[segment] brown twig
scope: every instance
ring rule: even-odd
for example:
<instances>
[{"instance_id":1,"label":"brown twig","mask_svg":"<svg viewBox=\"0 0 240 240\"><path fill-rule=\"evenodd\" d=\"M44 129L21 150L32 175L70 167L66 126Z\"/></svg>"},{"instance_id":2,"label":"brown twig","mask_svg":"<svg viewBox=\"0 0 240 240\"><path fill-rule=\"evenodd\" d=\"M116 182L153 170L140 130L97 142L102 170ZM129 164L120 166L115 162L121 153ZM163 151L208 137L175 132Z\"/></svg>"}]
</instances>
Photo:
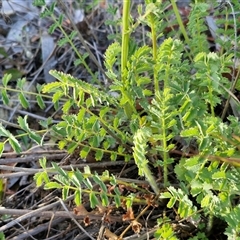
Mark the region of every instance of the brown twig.
<instances>
[{"instance_id":1,"label":"brown twig","mask_svg":"<svg viewBox=\"0 0 240 240\"><path fill-rule=\"evenodd\" d=\"M38 234L42 232L47 230L50 226L52 228L57 225L64 221L64 219L60 217L56 219L54 219L49 225L49 222L42 224L36 226L35 228L27 230L20 234L10 239L13 240L24 240L28 238ZM61 238L59 237L64 233L60 232L60 233L58 232L55 236L55 240L56 238L57 237ZM65 231L65 230L66 229L62 230Z\"/></svg>"},{"instance_id":2,"label":"brown twig","mask_svg":"<svg viewBox=\"0 0 240 240\"><path fill-rule=\"evenodd\" d=\"M62 169L67 170L78 169L82 169L87 166L88 166L92 169L93 168L104 168L112 166L123 165L127 163L124 161L114 161L116 162L110 161L112 162L104 162L103 164L95 163L87 163L64 166L61 166ZM37 169L26 168L10 166L0 165L0 170L3 170L17 172L25 172L26 176L27 175L33 174L44 171L41 168ZM46 168L47 171L49 171L49 173L58 173L53 169L55 168ZM11 177L12 172L9 176L6 174L0 174L0 178L7 177ZM132 164L135 162L133 161L129 161L128 164Z\"/></svg>"},{"instance_id":3,"label":"brown twig","mask_svg":"<svg viewBox=\"0 0 240 240\"><path fill-rule=\"evenodd\" d=\"M24 110L17 109L10 107L9 107L5 105L0 105L0 109L1 108L11 111L11 112L14 111L25 116L26 115L35 119L46 121L47 121L47 118L41 116ZM14 124L9 121L11 120L7 121L6 121L2 119L1 119L1 122L9 126L17 128L21 128L16 124ZM53 120L52 123L59 123L60 121Z\"/></svg>"},{"instance_id":4,"label":"brown twig","mask_svg":"<svg viewBox=\"0 0 240 240\"><path fill-rule=\"evenodd\" d=\"M49 154L39 155L34 153L33 152L31 156L26 156L15 158L0 158L0 164L20 163L23 163L37 161L41 158L45 157L48 160L57 160L61 159L66 156L66 153L58 154Z\"/></svg>"},{"instance_id":5,"label":"brown twig","mask_svg":"<svg viewBox=\"0 0 240 240\"><path fill-rule=\"evenodd\" d=\"M33 175L40 172L43 172L43 169L39 168L38 169L28 168L24 168L18 167L1 165L0 163L0 170L11 171L10 173L4 173L0 174L0 179L3 178L12 178L25 176L29 175ZM92 169L99 169L106 168L119 165L125 165L126 163L125 161L117 161L113 162L104 162L104 164L94 163L86 163L73 165L61 166L61 168L65 170L80 169L84 169L84 167L89 166L91 170ZM147 185L149 184L145 181L138 180L132 179L118 178L119 181L125 181L123 182L133 183L141 185ZM47 168L48 174L57 174L57 172L52 168ZM127 163L132 165L135 161L131 161Z\"/></svg>"},{"instance_id":6,"label":"brown twig","mask_svg":"<svg viewBox=\"0 0 240 240\"><path fill-rule=\"evenodd\" d=\"M33 152L32 150L34 149L33 146L32 148L26 151L20 152L21 153L10 152L2 153L1 157L3 158L4 157L9 157L13 156L13 157L25 155L31 155L35 154L42 155L44 154L44 156L49 153L49 150L38 150ZM51 154L61 154L65 153L66 155L67 151L63 150L52 150L51 148ZM45 146L44 144L43 148Z\"/></svg>"},{"instance_id":7,"label":"brown twig","mask_svg":"<svg viewBox=\"0 0 240 240\"><path fill-rule=\"evenodd\" d=\"M9 215L14 215L21 216L17 218L1 227L0 228L0 232L4 231L12 227L17 223L29 218L39 216L44 216L46 215L42 214L46 212L46 210L55 208L60 203L59 201L54 203L53 203L35 210L22 210L12 209L0 208L0 215L6 214ZM54 213L53 211L49 211L49 212L51 214L47 215L51 217Z\"/></svg>"},{"instance_id":8,"label":"brown twig","mask_svg":"<svg viewBox=\"0 0 240 240\"><path fill-rule=\"evenodd\" d=\"M98 214L89 212L87 215L78 215L74 214L71 210L69 213L65 211L45 211L46 209L50 209L58 205L59 201L57 202L49 205L38 209L36 210L32 210L12 209L0 208L0 215L6 214L8 215L17 216L21 216L17 218L1 227L0 228L0 232L5 231L10 228L14 226L15 224L32 217L51 218L54 214L54 217L68 218L72 218L76 219L83 220L87 217L91 220L102 220L103 216L104 215L100 213ZM120 216L112 216L108 215L108 220L112 222L122 222L122 217Z\"/></svg>"},{"instance_id":9,"label":"brown twig","mask_svg":"<svg viewBox=\"0 0 240 240\"><path fill-rule=\"evenodd\" d=\"M82 232L86 234L91 240L95 240L83 227L79 224L75 217L77 215L73 216L69 210L67 208L64 203L60 198L59 200L60 202L63 207L68 215L72 220L79 228Z\"/></svg>"}]
</instances>

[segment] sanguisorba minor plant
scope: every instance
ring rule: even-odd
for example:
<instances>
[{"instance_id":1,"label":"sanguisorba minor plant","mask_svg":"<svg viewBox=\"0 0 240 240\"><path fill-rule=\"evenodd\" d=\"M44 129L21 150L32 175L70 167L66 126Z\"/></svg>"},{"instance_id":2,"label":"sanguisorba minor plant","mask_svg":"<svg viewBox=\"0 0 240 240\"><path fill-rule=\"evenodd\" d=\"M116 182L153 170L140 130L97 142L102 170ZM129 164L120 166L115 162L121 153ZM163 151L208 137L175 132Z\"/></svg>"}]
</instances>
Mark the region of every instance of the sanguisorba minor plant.
<instances>
[{"instance_id":1,"label":"sanguisorba minor plant","mask_svg":"<svg viewBox=\"0 0 240 240\"><path fill-rule=\"evenodd\" d=\"M227 50L225 54L210 52L205 34L204 17L209 6L205 3L193 3L187 27L186 29L178 18L185 40L163 38L164 4L160 1L146 0L144 5L139 6L138 11L139 17L134 25L130 17L130 0L123 3L122 30L122 42L114 42L108 48L105 54L105 72L111 84L103 89L61 72L54 71L50 72L58 81L42 86L40 90L45 94L50 94L55 107L61 107L63 113L61 122L54 124L51 119L40 122L44 130L35 133L28 127L27 118L18 117L18 123L24 133L15 137L1 125L0 135L6 139L0 143L0 150L3 151L5 142L9 142L16 152L21 152L21 146L17 139L26 136L41 145L46 134L58 139L58 147L72 153L79 148L80 157L86 158L90 151L94 152L96 161L100 161L107 156L109 161L115 161L119 159L134 160L138 168L138 174L145 177L149 184L149 190L127 183L106 171L101 175L94 173L87 167L84 172L74 169L68 172L59 167L56 163L52 163L53 168L47 168L46 158L40 161L43 171L34 175L38 186L44 184L45 189L62 188L63 198L67 197L70 190L74 191L76 205L80 205L83 193L88 194L92 209L100 203L107 207L112 201L117 208L124 202L129 207L136 202L146 204L146 200L138 197L133 193L122 197L118 184L134 187L141 193L152 192L155 196L155 206L162 198L169 199L166 207L176 209L179 220L191 223L196 229L196 236L191 239L207 239L207 235L214 225L214 218L226 224L225 234L231 239L236 239L240 231L240 206L238 200L240 191L239 170L240 131L238 119L230 115L225 123L215 112L216 106L229 96L230 83L222 76L229 71L235 53ZM131 53L129 44L135 30L140 23L149 27L148 37L152 40L150 45L139 45ZM155 234L157 239L178 239L169 218L166 216L158 219L159 227ZM180 139L185 143L185 147L195 140L198 152L192 156L186 154L176 160L171 153L174 149L176 139ZM7 74L3 79L2 98L6 105L9 101L7 84L11 77ZM163 174L162 185L157 183L153 167L160 168ZM63 15L58 18L53 17L55 22L51 29L52 33L57 27L64 31L61 27ZM77 35L73 32L69 37L66 33L60 43L72 43L72 39ZM51 7L45 9L44 16L53 16L54 2ZM20 100L23 106L28 106L20 85ZM37 98L39 105L43 107L42 95L38 93ZM92 182L99 184L101 192L96 191ZM111 193L106 185L106 181L114 187ZM173 181L169 180L169 169L175 170L171 174ZM74 115L69 112L73 108L78 110ZM44 1L35 1L35 4L44 4ZM84 56L79 63L86 64ZM49 178L49 172L55 175ZM236 0L235 6L239 6ZM174 187L170 184L174 181Z\"/></svg>"}]
</instances>

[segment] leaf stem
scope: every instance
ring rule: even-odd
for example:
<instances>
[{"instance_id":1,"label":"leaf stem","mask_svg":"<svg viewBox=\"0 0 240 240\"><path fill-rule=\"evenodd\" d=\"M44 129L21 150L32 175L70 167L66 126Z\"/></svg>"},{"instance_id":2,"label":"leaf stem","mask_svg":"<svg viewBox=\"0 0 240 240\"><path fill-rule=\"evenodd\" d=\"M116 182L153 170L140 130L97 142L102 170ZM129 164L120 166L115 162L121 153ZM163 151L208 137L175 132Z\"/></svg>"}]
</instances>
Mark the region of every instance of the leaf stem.
<instances>
[{"instance_id":1,"label":"leaf stem","mask_svg":"<svg viewBox=\"0 0 240 240\"><path fill-rule=\"evenodd\" d=\"M183 22L179 13L179 11L176 4L175 0L170 0L173 8L173 10L177 19L177 21L179 25L181 31L184 37L187 44L189 45L190 41L189 37L188 36L185 28L183 24Z\"/></svg>"}]
</instances>

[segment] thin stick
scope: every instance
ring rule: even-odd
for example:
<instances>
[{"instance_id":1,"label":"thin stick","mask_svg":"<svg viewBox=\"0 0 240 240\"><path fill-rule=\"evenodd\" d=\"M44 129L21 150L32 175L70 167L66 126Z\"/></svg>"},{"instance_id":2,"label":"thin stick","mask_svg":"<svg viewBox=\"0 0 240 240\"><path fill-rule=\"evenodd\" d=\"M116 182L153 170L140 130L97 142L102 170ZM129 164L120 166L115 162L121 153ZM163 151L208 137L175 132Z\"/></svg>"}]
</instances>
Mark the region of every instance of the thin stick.
<instances>
[{"instance_id":1,"label":"thin stick","mask_svg":"<svg viewBox=\"0 0 240 240\"><path fill-rule=\"evenodd\" d=\"M237 38L237 27L235 13L234 9L230 1L229 2L228 0L224 2L227 3L230 7L233 15L234 27L234 64L232 74L232 84L230 90L230 92L233 92L237 83L239 76L239 70L238 72L236 78L235 75L236 70L235 70L237 59L237 55L236 57L238 45ZM229 94L228 98L225 104L222 115L221 114L221 119L224 119L227 112L228 107L232 96L233 95ZM235 80L234 78L235 76Z\"/></svg>"},{"instance_id":2,"label":"thin stick","mask_svg":"<svg viewBox=\"0 0 240 240\"><path fill-rule=\"evenodd\" d=\"M0 215L6 214L11 215L23 215L12 221L1 227L0 228L0 232L2 232L12 227L16 224L24 220L32 217L41 216L45 216L44 214L46 210L51 209L52 209L57 206L60 202L58 202L60 201L53 203L35 210L22 210L10 209L0 208ZM51 215L52 217L53 211L50 211Z\"/></svg>"},{"instance_id":3,"label":"thin stick","mask_svg":"<svg viewBox=\"0 0 240 240\"><path fill-rule=\"evenodd\" d=\"M5 105L0 105L0 109L1 108L11 111L11 112L14 111L23 115L26 115L31 117L37 119L45 121L47 121L47 118L31 113L27 111L17 109L16 110L14 106L14 109ZM9 121L11 120L7 121L6 121L2 119L0 121L7 125L17 128L21 128L16 124L14 124ZM53 120L52 123L59 123L60 121Z\"/></svg>"},{"instance_id":4,"label":"thin stick","mask_svg":"<svg viewBox=\"0 0 240 240\"><path fill-rule=\"evenodd\" d=\"M50 154L38 155L31 153L33 155L29 156L25 156L16 158L5 158L7 159L0 158L0 164L20 163L31 162L37 161L41 158L45 157L48 160L58 160L64 158L66 155L66 153L58 154Z\"/></svg>"},{"instance_id":5,"label":"thin stick","mask_svg":"<svg viewBox=\"0 0 240 240\"><path fill-rule=\"evenodd\" d=\"M63 201L61 200L63 199L59 199L60 202L64 209L68 215L72 220L80 229L80 230L88 236L91 240L96 240L81 226L75 218L75 215L74 217L66 207Z\"/></svg>"},{"instance_id":6,"label":"thin stick","mask_svg":"<svg viewBox=\"0 0 240 240\"><path fill-rule=\"evenodd\" d=\"M52 227L57 225L64 221L64 218L60 217L56 219L54 219L49 225L49 222L42 224L39 225L32 229L28 230L27 231L20 234L12 238L12 240L23 240L28 238L26 237L31 237L38 234L39 233L44 231L50 227L52 228ZM54 236L56 240L56 237L60 237L58 238L61 239L62 232L60 232ZM63 232L65 231L64 229Z\"/></svg>"},{"instance_id":7,"label":"thin stick","mask_svg":"<svg viewBox=\"0 0 240 240\"><path fill-rule=\"evenodd\" d=\"M87 216L85 215L77 215L72 212L72 211L68 213L65 211L55 211L57 212L51 211L44 211L44 210L55 207L59 204L59 201L58 201L54 203L36 210L30 210L12 209L0 208L0 215L4 215L4 214L16 216L21 216L17 218L1 227L0 228L0 232L5 231L10 228L14 226L15 224L32 217L34 217L51 218L54 214L54 217L71 218L80 219L78 220L83 220L87 217L88 217L92 220L101 220L104 214L100 213L99 214L88 212ZM122 222L122 216L116 217L118 216L114 216L108 215L108 219L113 222Z\"/></svg>"}]
</instances>

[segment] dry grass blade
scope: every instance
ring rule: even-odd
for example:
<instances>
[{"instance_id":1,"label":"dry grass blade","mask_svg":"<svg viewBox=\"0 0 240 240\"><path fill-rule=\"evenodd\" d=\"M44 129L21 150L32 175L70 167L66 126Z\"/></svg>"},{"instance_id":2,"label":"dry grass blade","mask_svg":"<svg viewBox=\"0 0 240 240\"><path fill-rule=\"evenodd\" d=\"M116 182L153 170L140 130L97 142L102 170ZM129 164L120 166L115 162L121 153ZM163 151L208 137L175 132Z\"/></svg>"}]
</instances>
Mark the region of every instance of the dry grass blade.
<instances>
[{"instance_id":1,"label":"dry grass blade","mask_svg":"<svg viewBox=\"0 0 240 240\"><path fill-rule=\"evenodd\" d=\"M75 31L77 32L79 40L80 40L84 47L87 52L88 52L89 56L99 69L103 75L107 78L107 77L104 70L101 65L93 54L91 50L89 48L81 34L78 29L74 23L73 19L72 18L67 9L68 9L65 4L62 0L57 1L59 2L62 7L61 7L64 12L65 15L67 16L71 23Z\"/></svg>"}]
</instances>

